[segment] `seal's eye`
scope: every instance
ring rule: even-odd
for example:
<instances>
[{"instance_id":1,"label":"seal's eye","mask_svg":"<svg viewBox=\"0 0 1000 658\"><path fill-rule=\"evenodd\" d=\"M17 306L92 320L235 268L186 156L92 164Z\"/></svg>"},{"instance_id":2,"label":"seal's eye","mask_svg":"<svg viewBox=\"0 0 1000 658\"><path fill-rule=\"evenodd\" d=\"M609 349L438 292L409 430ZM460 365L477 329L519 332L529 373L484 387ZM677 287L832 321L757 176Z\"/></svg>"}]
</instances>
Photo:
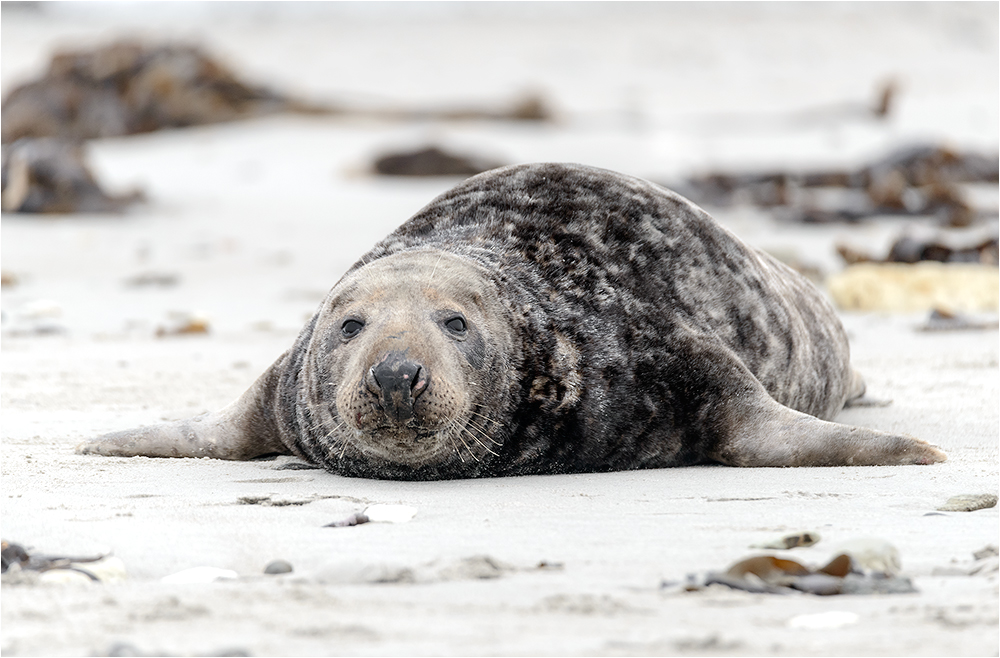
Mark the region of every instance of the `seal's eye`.
<instances>
[{"instance_id":1,"label":"seal's eye","mask_svg":"<svg viewBox=\"0 0 1000 658\"><path fill-rule=\"evenodd\" d=\"M341 330L342 335L346 338L351 338L357 335L361 331L364 326L363 322L359 320L351 318L344 321Z\"/></svg>"},{"instance_id":2,"label":"seal's eye","mask_svg":"<svg viewBox=\"0 0 1000 658\"><path fill-rule=\"evenodd\" d=\"M450 331L457 334L464 334L468 328L465 319L460 316L456 316L447 320L445 323L446 328Z\"/></svg>"}]
</instances>

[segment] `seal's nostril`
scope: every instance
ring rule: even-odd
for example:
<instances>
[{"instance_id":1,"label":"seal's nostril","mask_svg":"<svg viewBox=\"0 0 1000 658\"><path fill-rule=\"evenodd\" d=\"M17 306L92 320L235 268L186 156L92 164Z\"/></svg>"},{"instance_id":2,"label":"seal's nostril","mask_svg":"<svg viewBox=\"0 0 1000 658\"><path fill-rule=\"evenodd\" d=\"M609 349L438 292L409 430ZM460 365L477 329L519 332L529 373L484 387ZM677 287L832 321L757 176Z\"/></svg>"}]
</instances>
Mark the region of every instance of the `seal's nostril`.
<instances>
[{"instance_id":1,"label":"seal's nostril","mask_svg":"<svg viewBox=\"0 0 1000 658\"><path fill-rule=\"evenodd\" d=\"M421 366L418 365L416 370L413 374L410 383L411 394L414 399L426 388L426 380L421 378L423 370Z\"/></svg>"}]
</instances>

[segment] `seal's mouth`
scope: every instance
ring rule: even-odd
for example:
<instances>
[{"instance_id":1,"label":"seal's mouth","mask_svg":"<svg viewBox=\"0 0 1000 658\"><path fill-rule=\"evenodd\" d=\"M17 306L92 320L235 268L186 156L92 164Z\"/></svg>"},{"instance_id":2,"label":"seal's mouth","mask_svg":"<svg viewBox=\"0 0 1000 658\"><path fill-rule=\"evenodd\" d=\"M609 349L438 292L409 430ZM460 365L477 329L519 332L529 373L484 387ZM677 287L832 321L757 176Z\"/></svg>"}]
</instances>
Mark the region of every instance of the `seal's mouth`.
<instances>
[{"instance_id":1,"label":"seal's mouth","mask_svg":"<svg viewBox=\"0 0 1000 658\"><path fill-rule=\"evenodd\" d=\"M398 443L402 445L414 443L421 443L438 435L441 431L416 428L386 424L369 428L364 431L365 435L374 439L379 442L385 442Z\"/></svg>"},{"instance_id":2,"label":"seal's mouth","mask_svg":"<svg viewBox=\"0 0 1000 658\"><path fill-rule=\"evenodd\" d=\"M355 441L355 445L363 452L386 461L414 467L439 464L447 461L454 452L440 430L429 430L420 428L400 427L387 424L361 431L360 441Z\"/></svg>"}]
</instances>

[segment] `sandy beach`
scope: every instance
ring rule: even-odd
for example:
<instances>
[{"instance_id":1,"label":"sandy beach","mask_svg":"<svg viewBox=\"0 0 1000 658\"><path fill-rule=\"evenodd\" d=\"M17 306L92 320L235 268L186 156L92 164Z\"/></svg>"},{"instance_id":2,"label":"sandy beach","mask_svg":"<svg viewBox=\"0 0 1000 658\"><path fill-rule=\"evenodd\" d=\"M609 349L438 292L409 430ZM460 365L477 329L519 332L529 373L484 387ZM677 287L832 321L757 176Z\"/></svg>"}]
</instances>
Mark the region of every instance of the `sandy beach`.
<instances>
[{"instance_id":1,"label":"sandy beach","mask_svg":"<svg viewBox=\"0 0 1000 658\"><path fill-rule=\"evenodd\" d=\"M56 3L52 9L11 8L4 4L0 69L3 92L43 71L54 48L128 37L195 41L256 82L316 100L413 107L498 104L532 91L551 103L558 120L551 123L408 121L287 115L87 142L87 155L98 179L114 192L142 189L148 199L122 215L2 216L2 268L17 278L2 293L2 537L38 554L83 556L113 553L122 568L109 582L3 582L2 655L915 655L996 656L1000 648L997 559L972 555L999 542L998 508L938 512L953 495L997 494L1000 475L998 331L920 332L926 314L843 313L855 364L885 407L848 408L837 421L923 438L942 448L950 459L934 466L741 469L713 466L620 473L417 483L363 480L289 467L294 458L239 462L199 459L107 458L74 454L73 446L98 434L215 410L236 398L288 347L325 294L359 255L460 178L396 179L365 173L373 157L386 149L435 143L508 162L577 161L664 182L716 168L854 166L891 148L920 141L995 152L1000 141L997 4L978 4L603 4L290 4L197 3L180 8L154 3ZM868 536L893 544L917 593L838 596L756 594L719 585L686 592L679 584L764 552L820 567L846 542ZM888 217L856 224L788 225L755 208L733 207L712 214L750 244L806 262L829 276L843 267L834 246L845 241L879 252L916 220ZM405 505L417 511L409 522L323 527L375 504ZM883 121L854 117L889 77L900 83L899 107ZM801 529L822 537L811 547L769 552L752 546ZM236 572L217 582L176 583L162 578L198 566ZM208 323L205 334L157 336L193 317ZM289 562L291 573L264 574L275 559Z\"/></svg>"}]
</instances>

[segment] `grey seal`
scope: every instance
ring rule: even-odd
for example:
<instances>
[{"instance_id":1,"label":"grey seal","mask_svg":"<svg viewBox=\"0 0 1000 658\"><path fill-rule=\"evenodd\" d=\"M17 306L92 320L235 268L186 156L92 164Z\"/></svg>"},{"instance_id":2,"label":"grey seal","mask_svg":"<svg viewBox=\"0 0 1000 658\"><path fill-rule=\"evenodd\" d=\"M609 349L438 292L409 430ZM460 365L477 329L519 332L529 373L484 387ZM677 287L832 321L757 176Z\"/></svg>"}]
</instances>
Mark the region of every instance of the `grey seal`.
<instances>
[{"instance_id":1,"label":"grey seal","mask_svg":"<svg viewBox=\"0 0 1000 658\"><path fill-rule=\"evenodd\" d=\"M832 307L809 281L761 251L748 247L687 199L644 180L582 165L532 164L503 167L470 178L437 198L364 255L332 289L292 346L233 405L197 418L105 435L78 447L78 453L247 459L273 453L293 454L338 474L372 478L431 479L657 468L716 462L734 466L804 466L926 464L946 460L945 453L918 439L830 422L847 402L864 394L864 381L850 366L847 336Z\"/></svg>"}]
</instances>

